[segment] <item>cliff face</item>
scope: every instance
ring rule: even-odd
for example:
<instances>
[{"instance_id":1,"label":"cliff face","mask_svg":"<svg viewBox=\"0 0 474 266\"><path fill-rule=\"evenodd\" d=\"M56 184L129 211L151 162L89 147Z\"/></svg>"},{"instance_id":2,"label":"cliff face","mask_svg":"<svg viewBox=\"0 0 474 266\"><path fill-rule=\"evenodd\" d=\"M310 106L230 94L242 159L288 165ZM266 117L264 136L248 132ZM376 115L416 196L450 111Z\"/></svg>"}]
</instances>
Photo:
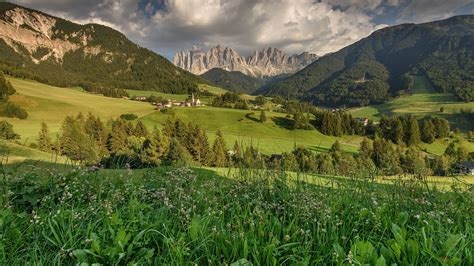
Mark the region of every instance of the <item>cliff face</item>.
<instances>
[{"instance_id":1,"label":"cliff face","mask_svg":"<svg viewBox=\"0 0 474 266\"><path fill-rule=\"evenodd\" d=\"M240 56L234 49L226 47L224 48L218 45L206 51L208 52L197 49L176 53L173 63L177 66L196 74L202 74L213 68L220 68L229 71L238 71L248 75L256 77L271 76L295 72L303 68L316 60L319 56L307 52L297 55L289 55L278 49L270 47L253 53L247 57Z\"/></svg>"},{"instance_id":2,"label":"cliff face","mask_svg":"<svg viewBox=\"0 0 474 266\"><path fill-rule=\"evenodd\" d=\"M165 58L146 49L140 47L129 40L121 33L111 28L97 24L91 24L81 25L38 11L26 8L7 2L0 2L0 71L36 80L53 85L62 86L77 86L106 87L126 89L152 90L175 93L187 92L189 88L197 88L197 84L206 81L175 66Z\"/></svg>"}]
</instances>

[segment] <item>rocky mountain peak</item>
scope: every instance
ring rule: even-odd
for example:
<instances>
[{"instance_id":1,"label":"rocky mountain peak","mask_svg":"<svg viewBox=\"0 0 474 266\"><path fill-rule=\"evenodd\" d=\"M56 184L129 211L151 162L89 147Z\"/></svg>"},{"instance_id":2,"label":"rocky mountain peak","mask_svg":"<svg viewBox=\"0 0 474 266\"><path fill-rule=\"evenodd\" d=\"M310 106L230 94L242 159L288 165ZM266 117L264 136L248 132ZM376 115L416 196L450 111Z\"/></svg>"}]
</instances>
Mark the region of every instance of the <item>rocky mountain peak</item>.
<instances>
[{"instance_id":1,"label":"rocky mountain peak","mask_svg":"<svg viewBox=\"0 0 474 266\"><path fill-rule=\"evenodd\" d=\"M205 52L201 50L193 49L189 51L183 51L176 53L173 63L177 66L196 74L202 74L213 68L220 68L229 71L238 71L248 75L257 77L268 76L273 76L282 74L295 72L303 68L316 60L318 56L309 52L305 52L299 55L289 55L276 48L270 47L255 51L248 57L241 56L237 51L230 47L224 47L217 45Z\"/></svg>"},{"instance_id":2,"label":"rocky mountain peak","mask_svg":"<svg viewBox=\"0 0 474 266\"><path fill-rule=\"evenodd\" d=\"M0 26L0 40L2 40L19 54L26 49L33 62L37 64L50 58L52 58L59 63L67 52L78 50L82 46L86 46L91 39L90 35L83 31L81 31L65 34L56 27L58 21L55 17L49 16L39 12L21 7L16 6L1 13ZM88 47L84 52L97 54L100 47ZM70 41L74 39L77 41Z\"/></svg>"}]
</instances>

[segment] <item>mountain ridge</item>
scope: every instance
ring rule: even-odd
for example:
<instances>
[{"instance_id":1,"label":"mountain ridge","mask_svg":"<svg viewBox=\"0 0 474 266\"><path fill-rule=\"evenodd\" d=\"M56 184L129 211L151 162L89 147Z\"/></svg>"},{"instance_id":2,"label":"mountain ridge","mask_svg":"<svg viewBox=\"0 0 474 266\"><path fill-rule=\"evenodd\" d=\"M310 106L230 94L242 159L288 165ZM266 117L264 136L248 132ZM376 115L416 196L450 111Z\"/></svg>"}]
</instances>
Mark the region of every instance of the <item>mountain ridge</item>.
<instances>
[{"instance_id":1,"label":"mountain ridge","mask_svg":"<svg viewBox=\"0 0 474 266\"><path fill-rule=\"evenodd\" d=\"M77 24L42 12L5 2L0 2L0 70L11 75L30 78L45 83L58 86L104 87L126 89L151 90L173 93L186 93L189 89L196 90L198 83L207 83L203 79L176 67L164 57L155 53L132 42L123 34L109 27L97 24Z\"/></svg>"},{"instance_id":2,"label":"mountain ridge","mask_svg":"<svg viewBox=\"0 0 474 266\"><path fill-rule=\"evenodd\" d=\"M303 99L318 104L333 106L362 106L384 102L398 95L405 93L410 93L410 87L413 82L411 76L425 75L438 91L455 93L459 100L470 101L474 100L474 27L474 15L463 15L442 20L419 24L403 24L384 28L374 32L369 36L334 53L322 57L316 61L282 81L261 88L258 92L267 95L273 95L288 96Z\"/></svg>"},{"instance_id":3,"label":"mountain ridge","mask_svg":"<svg viewBox=\"0 0 474 266\"><path fill-rule=\"evenodd\" d=\"M220 68L231 72L236 71L242 72L243 74L255 77L274 76L283 74L296 72L319 58L316 54L305 52L298 54L289 55L278 49L270 47L260 50L256 50L247 57L241 55L234 49L230 47L224 47L217 45L206 51L196 48L186 51L181 51L175 54L173 61L175 65L192 73L200 75L214 68Z\"/></svg>"}]
</instances>

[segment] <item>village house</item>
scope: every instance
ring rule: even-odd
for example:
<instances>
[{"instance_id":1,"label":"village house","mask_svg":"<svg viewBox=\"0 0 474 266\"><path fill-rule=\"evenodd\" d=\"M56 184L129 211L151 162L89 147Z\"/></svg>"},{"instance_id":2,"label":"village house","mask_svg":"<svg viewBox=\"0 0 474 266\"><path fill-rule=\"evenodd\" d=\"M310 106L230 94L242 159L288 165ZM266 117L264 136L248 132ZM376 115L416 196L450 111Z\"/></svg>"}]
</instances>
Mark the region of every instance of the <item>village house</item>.
<instances>
[{"instance_id":1,"label":"village house","mask_svg":"<svg viewBox=\"0 0 474 266\"><path fill-rule=\"evenodd\" d=\"M146 101L147 99L147 97L145 96L135 96L134 100L139 101Z\"/></svg>"},{"instance_id":2,"label":"village house","mask_svg":"<svg viewBox=\"0 0 474 266\"><path fill-rule=\"evenodd\" d=\"M357 121L363 124L363 126L367 126L369 122L369 119L367 118L357 118Z\"/></svg>"},{"instance_id":3,"label":"village house","mask_svg":"<svg viewBox=\"0 0 474 266\"><path fill-rule=\"evenodd\" d=\"M474 176L474 162L466 161L467 162L462 162L457 164L456 167L458 171L459 174L465 175L469 175Z\"/></svg>"}]
</instances>

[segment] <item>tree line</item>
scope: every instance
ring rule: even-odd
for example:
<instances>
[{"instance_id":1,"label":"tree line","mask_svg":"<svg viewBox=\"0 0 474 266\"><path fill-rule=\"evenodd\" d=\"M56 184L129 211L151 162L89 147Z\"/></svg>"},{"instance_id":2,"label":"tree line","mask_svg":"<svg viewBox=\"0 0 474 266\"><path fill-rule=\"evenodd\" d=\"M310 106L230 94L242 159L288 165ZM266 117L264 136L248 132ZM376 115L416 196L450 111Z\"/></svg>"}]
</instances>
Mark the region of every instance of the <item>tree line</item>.
<instances>
[{"instance_id":1,"label":"tree line","mask_svg":"<svg viewBox=\"0 0 474 266\"><path fill-rule=\"evenodd\" d=\"M8 117L13 118L15 117L21 119L26 119L28 115L24 109L17 105L11 102L9 99L10 96L16 93L16 91L9 81L5 79L3 74L0 70L0 117Z\"/></svg>"}]
</instances>

